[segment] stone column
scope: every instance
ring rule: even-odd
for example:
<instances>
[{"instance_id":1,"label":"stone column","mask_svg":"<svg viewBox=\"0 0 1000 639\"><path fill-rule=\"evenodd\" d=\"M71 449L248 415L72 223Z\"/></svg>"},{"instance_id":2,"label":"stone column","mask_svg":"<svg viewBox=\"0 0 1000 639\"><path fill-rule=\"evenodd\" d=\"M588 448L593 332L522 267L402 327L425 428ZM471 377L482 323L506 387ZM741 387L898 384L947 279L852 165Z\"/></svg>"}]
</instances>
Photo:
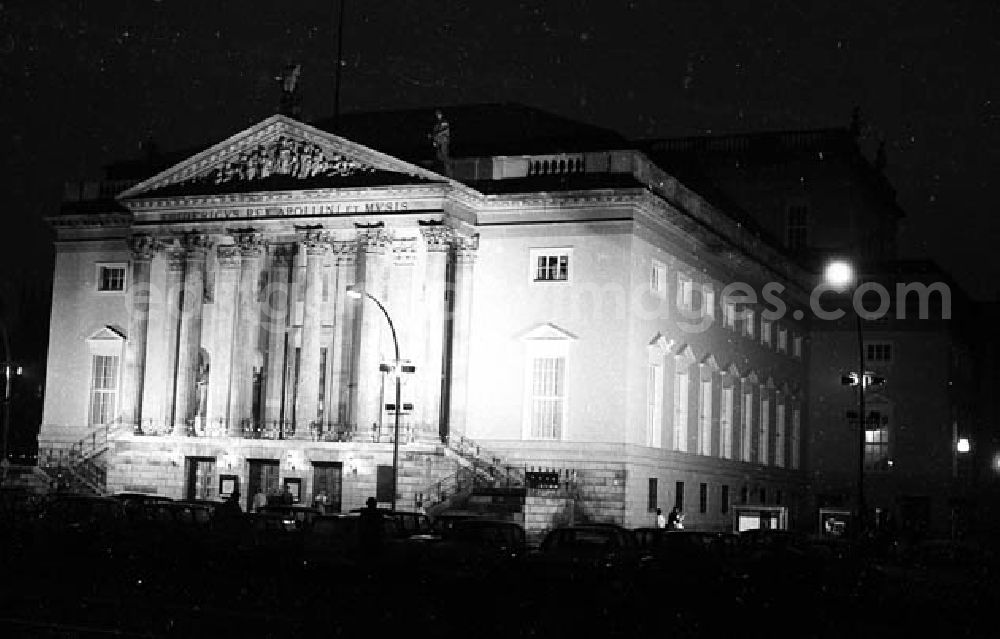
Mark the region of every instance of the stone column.
<instances>
[{"instance_id":1,"label":"stone column","mask_svg":"<svg viewBox=\"0 0 1000 639\"><path fill-rule=\"evenodd\" d=\"M354 284L357 260L358 244L354 241L333 242L335 269L333 286L334 296L334 313L332 345L330 352L331 362L331 395L329 399L331 414L331 420L342 426L352 423L351 403L354 387L351 379L355 311L358 301L346 296L347 287Z\"/></svg>"},{"instance_id":2,"label":"stone column","mask_svg":"<svg viewBox=\"0 0 1000 639\"><path fill-rule=\"evenodd\" d=\"M357 376L357 389L353 413L356 418L356 425L362 436L367 436L378 419L382 408L379 404L380 364L380 335L386 321L379 308L367 298L355 300L355 312L360 328L360 342L358 346L357 365L355 372ZM359 265L363 269L358 278L359 282L370 295L381 299L384 285L385 255L390 237L383 228L369 228L359 231L359 240L364 257Z\"/></svg>"},{"instance_id":3,"label":"stone column","mask_svg":"<svg viewBox=\"0 0 1000 639\"><path fill-rule=\"evenodd\" d=\"M416 255L414 238L396 239L392 246L391 270L388 275L387 295L385 305L394 322L399 344L400 358L414 363L418 361L417 335L417 320L414 313L413 285ZM419 387L412 374L403 374L400 379L401 383L401 404L416 404L415 389ZM410 428L415 428L413 415L409 414L401 415L400 435L401 441L405 442L417 433L410 433ZM394 403L395 383L394 376L386 376L386 402Z\"/></svg>"},{"instance_id":4,"label":"stone column","mask_svg":"<svg viewBox=\"0 0 1000 639\"><path fill-rule=\"evenodd\" d=\"M274 248L272 256L272 267L268 290L268 297L264 310L264 320L267 326L268 344L268 358L266 378L264 419L270 425L282 419L282 406L286 352L285 347L291 291L291 269L296 249L295 245L279 245ZM288 408L287 413L292 413Z\"/></svg>"},{"instance_id":5,"label":"stone column","mask_svg":"<svg viewBox=\"0 0 1000 639\"><path fill-rule=\"evenodd\" d=\"M178 339L181 293L183 284L185 265L185 250L177 244L166 248L166 288L164 304L165 325L164 332L165 385L162 408L161 422L163 431L173 426L175 409Z\"/></svg>"},{"instance_id":6,"label":"stone column","mask_svg":"<svg viewBox=\"0 0 1000 639\"><path fill-rule=\"evenodd\" d=\"M416 376L420 381L421 391L419 401L421 426L431 438L438 438L441 434L444 343L446 328L446 285L448 252L453 234L452 228L442 226L425 226L421 228L427 251L425 280L422 305L423 315L421 323L422 333L421 338L424 343L424 358L418 365Z\"/></svg>"},{"instance_id":7,"label":"stone column","mask_svg":"<svg viewBox=\"0 0 1000 639\"><path fill-rule=\"evenodd\" d=\"M325 256L329 248L329 233L317 230L311 230L303 233L302 246L305 257L305 286L303 310L302 340L301 344L298 386L295 397L295 410L296 420L295 437L299 439L308 438L310 434L310 425L317 419L320 370L320 328L322 296L322 267Z\"/></svg>"},{"instance_id":8,"label":"stone column","mask_svg":"<svg viewBox=\"0 0 1000 639\"><path fill-rule=\"evenodd\" d=\"M475 235L471 237L457 237L455 241L454 300L452 323L452 354L449 399L449 412L448 427L450 436L460 436L465 434L467 430L466 418L468 399L469 342L470 338L473 284L473 267L478 248L479 236Z\"/></svg>"},{"instance_id":9,"label":"stone column","mask_svg":"<svg viewBox=\"0 0 1000 639\"><path fill-rule=\"evenodd\" d=\"M252 417L253 383L253 366L257 349L259 308L257 302L260 258L264 250L263 236L252 229L232 231L240 253L240 278L236 309L235 337L232 355L232 368L229 389L229 431L231 435L239 435L242 431L242 423Z\"/></svg>"},{"instance_id":10,"label":"stone column","mask_svg":"<svg viewBox=\"0 0 1000 639\"><path fill-rule=\"evenodd\" d=\"M132 255L132 275L130 284L132 303L124 361L124 374L122 380L122 422L133 430L141 429L143 385L144 380L149 317L150 289L150 266L157 247L155 239L147 235L137 234L130 237L129 244Z\"/></svg>"},{"instance_id":11,"label":"stone column","mask_svg":"<svg viewBox=\"0 0 1000 639\"><path fill-rule=\"evenodd\" d=\"M204 279L206 252L209 245L208 236L196 233L188 233L183 238L183 243L186 250L185 262L184 285L181 302L181 312L178 343L175 406L174 415L174 435L183 435L187 433L187 422L193 419L197 405L197 394L196 383L201 341L201 326L204 297Z\"/></svg>"},{"instance_id":12,"label":"stone column","mask_svg":"<svg viewBox=\"0 0 1000 639\"><path fill-rule=\"evenodd\" d=\"M240 265L239 246L232 244L218 246L217 251L219 269L215 300L215 340L216 348L213 353L209 377L209 393L207 411L208 426L210 430L222 426L223 432L229 432L229 394L234 338L238 270Z\"/></svg>"}]
</instances>

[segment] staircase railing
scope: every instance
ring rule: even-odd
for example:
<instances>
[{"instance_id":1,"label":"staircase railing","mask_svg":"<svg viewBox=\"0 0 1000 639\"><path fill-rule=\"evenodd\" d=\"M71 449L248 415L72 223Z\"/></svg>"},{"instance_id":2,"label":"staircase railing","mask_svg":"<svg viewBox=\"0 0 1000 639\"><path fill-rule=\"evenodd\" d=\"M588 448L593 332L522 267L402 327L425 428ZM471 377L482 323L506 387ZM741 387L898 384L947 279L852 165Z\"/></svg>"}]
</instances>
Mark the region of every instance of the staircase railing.
<instances>
[{"instance_id":1,"label":"staircase railing","mask_svg":"<svg viewBox=\"0 0 1000 639\"><path fill-rule=\"evenodd\" d=\"M110 436L126 426L119 418L107 424L100 425L67 447L51 447L38 450L38 467L55 482L59 483L65 480L67 475L78 481L97 494L103 494L105 490L107 474L106 468L95 459L108 449Z\"/></svg>"},{"instance_id":2,"label":"staircase railing","mask_svg":"<svg viewBox=\"0 0 1000 639\"><path fill-rule=\"evenodd\" d=\"M475 441L459 435L449 437L445 443L450 450L462 458L473 468L477 470L477 474L496 487L515 488L521 488L525 486L525 477L523 468L518 465L510 464L507 459L502 456L490 451Z\"/></svg>"}]
</instances>

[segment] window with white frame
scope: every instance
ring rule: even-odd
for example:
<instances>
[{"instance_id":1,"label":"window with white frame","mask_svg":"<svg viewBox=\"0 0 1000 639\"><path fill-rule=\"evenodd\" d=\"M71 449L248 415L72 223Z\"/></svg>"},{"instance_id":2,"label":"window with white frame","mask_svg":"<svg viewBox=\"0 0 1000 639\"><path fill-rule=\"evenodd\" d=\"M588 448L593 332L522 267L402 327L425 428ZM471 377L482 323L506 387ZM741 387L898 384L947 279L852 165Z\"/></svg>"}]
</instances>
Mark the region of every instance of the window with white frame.
<instances>
[{"instance_id":1,"label":"window with white frame","mask_svg":"<svg viewBox=\"0 0 1000 639\"><path fill-rule=\"evenodd\" d=\"M690 277L682 273L678 273L677 302L678 308L685 310L692 310L694 302L694 284Z\"/></svg>"},{"instance_id":2,"label":"window with white frame","mask_svg":"<svg viewBox=\"0 0 1000 639\"><path fill-rule=\"evenodd\" d=\"M798 469L800 464L800 448L801 426L801 409L797 406L793 406L791 413L791 458L790 460L792 469Z\"/></svg>"},{"instance_id":3,"label":"window with white frame","mask_svg":"<svg viewBox=\"0 0 1000 639\"><path fill-rule=\"evenodd\" d=\"M756 315L754 309L743 309L743 335L750 338L754 338L755 334L756 320Z\"/></svg>"},{"instance_id":4,"label":"window with white frame","mask_svg":"<svg viewBox=\"0 0 1000 639\"><path fill-rule=\"evenodd\" d=\"M762 345L770 347L772 344L772 322L762 317L760 324L760 336Z\"/></svg>"},{"instance_id":5,"label":"window with white frame","mask_svg":"<svg viewBox=\"0 0 1000 639\"><path fill-rule=\"evenodd\" d=\"M658 260L653 258L650 271L650 291L658 297L665 298L667 294L667 270L666 265Z\"/></svg>"},{"instance_id":6,"label":"window with white frame","mask_svg":"<svg viewBox=\"0 0 1000 639\"><path fill-rule=\"evenodd\" d=\"M774 462L777 467L785 467L785 404L782 398L777 400L775 408L775 449Z\"/></svg>"},{"instance_id":7,"label":"window with white frame","mask_svg":"<svg viewBox=\"0 0 1000 639\"><path fill-rule=\"evenodd\" d=\"M699 392L699 430L698 434L699 448L699 453L707 456L711 455L712 446L713 394L712 373L707 371L704 378L701 380Z\"/></svg>"},{"instance_id":8,"label":"window with white frame","mask_svg":"<svg viewBox=\"0 0 1000 639\"><path fill-rule=\"evenodd\" d=\"M715 318L715 291L712 284L702 284L702 315L706 317Z\"/></svg>"},{"instance_id":9,"label":"window with white frame","mask_svg":"<svg viewBox=\"0 0 1000 639\"><path fill-rule=\"evenodd\" d=\"M867 471L887 471L889 467L888 462L890 458L889 451L890 440L889 423L890 422L888 406L876 404L868 412L865 428L865 451L864 466Z\"/></svg>"},{"instance_id":10,"label":"window with white frame","mask_svg":"<svg viewBox=\"0 0 1000 639\"><path fill-rule=\"evenodd\" d=\"M689 380L689 373L685 370L676 370L674 382L674 395L673 449L677 451L687 451L688 428Z\"/></svg>"},{"instance_id":11,"label":"window with white frame","mask_svg":"<svg viewBox=\"0 0 1000 639\"><path fill-rule=\"evenodd\" d=\"M885 364L891 362L893 357L892 346L889 342L866 342L865 347L865 360L868 362Z\"/></svg>"},{"instance_id":12,"label":"window with white frame","mask_svg":"<svg viewBox=\"0 0 1000 639\"><path fill-rule=\"evenodd\" d=\"M100 292L120 292L125 291L126 285L126 265L122 263L102 263L97 265L97 290Z\"/></svg>"},{"instance_id":13,"label":"window with white frame","mask_svg":"<svg viewBox=\"0 0 1000 639\"><path fill-rule=\"evenodd\" d=\"M732 459L732 445L733 413L734 407L733 402L734 390L732 386L723 387L720 399L720 457L727 459Z\"/></svg>"},{"instance_id":14,"label":"window with white frame","mask_svg":"<svg viewBox=\"0 0 1000 639\"><path fill-rule=\"evenodd\" d=\"M537 282L565 282L570 280L570 273L571 249L567 248L531 249L532 281Z\"/></svg>"},{"instance_id":15,"label":"window with white frame","mask_svg":"<svg viewBox=\"0 0 1000 639\"><path fill-rule=\"evenodd\" d=\"M115 416L118 396L119 368L119 357L115 355L107 355L93 354L92 359L91 392L90 400L89 425L94 426L109 424L113 422Z\"/></svg>"},{"instance_id":16,"label":"window with white frame","mask_svg":"<svg viewBox=\"0 0 1000 639\"><path fill-rule=\"evenodd\" d=\"M777 329L777 337L776 339L778 352L783 353L787 352L788 340L788 333L787 329L779 325Z\"/></svg>"},{"instance_id":17,"label":"window with white frame","mask_svg":"<svg viewBox=\"0 0 1000 639\"><path fill-rule=\"evenodd\" d=\"M736 326L736 306L732 301L724 300L722 304L723 321L723 325L728 328L734 329Z\"/></svg>"},{"instance_id":18,"label":"window with white frame","mask_svg":"<svg viewBox=\"0 0 1000 639\"><path fill-rule=\"evenodd\" d=\"M752 462L753 418L753 395L752 388L746 387L743 392L741 418L742 416L741 439L741 460L745 462Z\"/></svg>"},{"instance_id":19,"label":"window with white frame","mask_svg":"<svg viewBox=\"0 0 1000 639\"><path fill-rule=\"evenodd\" d=\"M567 367L570 339L561 337L562 333L547 325L533 331L534 336L525 341L526 370L525 375L525 412L523 433L524 439L561 440L566 437L567 393Z\"/></svg>"},{"instance_id":20,"label":"window with white frame","mask_svg":"<svg viewBox=\"0 0 1000 639\"><path fill-rule=\"evenodd\" d=\"M657 363L652 363L648 365L647 384L647 427L646 442L649 447L661 447L662 416L663 410L663 367Z\"/></svg>"},{"instance_id":21,"label":"window with white frame","mask_svg":"<svg viewBox=\"0 0 1000 639\"><path fill-rule=\"evenodd\" d=\"M760 403L760 420L758 450L758 457L757 461L761 464L766 465L769 463L768 455L769 449L770 427L770 400L766 395L766 391L762 391L762 395Z\"/></svg>"}]
</instances>

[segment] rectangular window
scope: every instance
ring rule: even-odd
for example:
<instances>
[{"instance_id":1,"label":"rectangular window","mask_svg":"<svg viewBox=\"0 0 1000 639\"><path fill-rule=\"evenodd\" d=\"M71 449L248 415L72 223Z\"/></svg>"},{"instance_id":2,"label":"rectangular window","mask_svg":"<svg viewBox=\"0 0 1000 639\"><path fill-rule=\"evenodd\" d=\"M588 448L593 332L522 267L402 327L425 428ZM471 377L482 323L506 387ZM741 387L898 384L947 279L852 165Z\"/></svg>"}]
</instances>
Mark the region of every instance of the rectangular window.
<instances>
[{"instance_id":1,"label":"rectangular window","mask_svg":"<svg viewBox=\"0 0 1000 639\"><path fill-rule=\"evenodd\" d=\"M756 316L754 310L750 309L744 309L743 314L743 335L750 338L755 338L756 320Z\"/></svg>"},{"instance_id":2,"label":"rectangular window","mask_svg":"<svg viewBox=\"0 0 1000 639\"><path fill-rule=\"evenodd\" d=\"M743 485L741 488L741 504L748 504L749 494L749 489L747 485Z\"/></svg>"},{"instance_id":3,"label":"rectangular window","mask_svg":"<svg viewBox=\"0 0 1000 639\"><path fill-rule=\"evenodd\" d=\"M694 303L694 285L690 277L682 273L678 273L677 303L678 308L685 310L692 310Z\"/></svg>"},{"instance_id":4,"label":"rectangular window","mask_svg":"<svg viewBox=\"0 0 1000 639\"><path fill-rule=\"evenodd\" d=\"M713 286L710 284L704 284L702 287L702 315L706 317L715 318L715 292Z\"/></svg>"},{"instance_id":5,"label":"rectangular window","mask_svg":"<svg viewBox=\"0 0 1000 639\"><path fill-rule=\"evenodd\" d=\"M770 347L772 344L772 325L770 321L765 319L762 316L760 326L760 336L762 345Z\"/></svg>"},{"instance_id":6,"label":"rectangular window","mask_svg":"<svg viewBox=\"0 0 1000 639\"><path fill-rule=\"evenodd\" d=\"M759 431L760 437L758 445L758 463L766 465L769 461L768 456L769 448L770 426L770 400L762 397L760 405L760 426Z\"/></svg>"},{"instance_id":7,"label":"rectangular window","mask_svg":"<svg viewBox=\"0 0 1000 639\"><path fill-rule=\"evenodd\" d=\"M866 343L865 347L865 358L867 362L880 363L891 363L893 354L892 351L892 345L889 343Z\"/></svg>"},{"instance_id":8,"label":"rectangular window","mask_svg":"<svg viewBox=\"0 0 1000 639\"><path fill-rule=\"evenodd\" d=\"M733 410L734 390L731 386L723 388L720 400L720 456L726 459L732 459L732 450Z\"/></svg>"},{"instance_id":9,"label":"rectangular window","mask_svg":"<svg viewBox=\"0 0 1000 639\"><path fill-rule=\"evenodd\" d=\"M749 391L743 394L742 419L741 456L741 460L745 462L751 462L751 458L753 431L753 393Z\"/></svg>"},{"instance_id":10,"label":"rectangular window","mask_svg":"<svg viewBox=\"0 0 1000 639\"><path fill-rule=\"evenodd\" d=\"M786 227L786 246L793 251L798 251L806 248L808 240L808 207L802 204L790 205L787 210Z\"/></svg>"},{"instance_id":11,"label":"rectangular window","mask_svg":"<svg viewBox=\"0 0 1000 639\"><path fill-rule=\"evenodd\" d=\"M562 434L565 405L565 357L537 357L532 360L531 391L530 404L531 408L530 429L531 437L536 439L559 440Z\"/></svg>"},{"instance_id":12,"label":"rectangular window","mask_svg":"<svg viewBox=\"0 0 1000 639\"><path fill-rule=\"evenodd\" d=\"M761 487L759 490L759 504L767 504L767 491L766 487Z\"/></svg>"},{"instance_id":13,"label":"rectangular window","mask_svg":"<svg viewBox=\"0 0 1000 639\"><path fill-rule=\"evenodd\" d=\"M682 481L677 481L675 484L675 506L679 509L683 511L684 503L684 493L685 483Z\"/></svg>"},{"instance_id":14,"label":"rectangular window","mask_svg":"<svg viewBox=\"0 0 1000 639\"><path fill-rule=\"evenodd\" d=\"M699 442L699 453L703 455L711 455L712 445L712 418L713 420L712 402L713 396L711 379L701 381L699 396L699 430L698 434Z\"/></svg>"},{"instance_id":15,"label":"rectangular window","mask_svg":"<svg viewBox=\"0 0 1000 639\"><path fill-rule=\"evenodd\" d=\"M802 357L802 336L794 336L793 339L793 349L792 351L793 357L800 358Z\"/></svg>"},{"instance_id":16,"label":"rectangular window","mask_svg":"<svg viewBox=\"0 0 1000 639\"><path fill-rule=\"evenodd\" d=\"M650 274L650 291L660 298L665 298L667 293L667 272L666 265L659 261L654 259L652 262Z\"/></svg>"},{"instance_id":17,"label":"rectangular window","mask_svg":"<svg viewBox=\"0 0 1000 639\"><path fill-rule=\"evenodd\" d=\"M775 504L780 505L782 505L783 497L783 491L780 489L776 489L775 494Z\"/></svg>"},{"instance_id":18,"label":"rectangular window","mask_svg":"<svg viewBox=\"0 0 1000 639\"><path fill-rule=\"evenodd\" d=\"M783 353L787 352L788 333L786 328L779 326L777 330L777 348L778 352Z\"/></svg>"},{"instance_id":19,"label":"rectangular window","mask_svg":"<svg viewBox=\"0 0 1000 639\"><path fill-rule=\"evenodd\" d=\"M322 423L324 419L326 404L326 374L328 350L326 347L320 347L319 375L318 394L318 421Z\"/></svg>"},{"instance_id":20,"label":"rectangular window","mask_svg":"<svg viewBox=\"0 0 1000 639\"><path fill-rule=\"evenodd\" d=\"M566 249L534 249L532 255L533 282L564 282L569 280L570 274L570 251Z\"/></svg>"},{"instance_id":21,"label":"rectangular window","mask_svg":"<svg viewBox=\"0 0 1000 639\"><path fill-rule=\"evenodd\" d=\"M800 449L801 411L798 407L792 408L791 417L791 469L798 469L800 464Z\"/></svg>"},{"instance_id":22,"label":"rectangular window","mask_svg":"<svg viewBox=\"0 0 1000 639\"><path fill-rule=\"evenodd\" d=\"M107 355L93 355L92 364L91 397L89 416L89 425L94 426L108 424L114 420L117 401L119 357Z\"/></svg>"},{"instance_id":23,"label":"rectangular window","mask_svg":"<svg viewBox=\"0 0 1000 639\"><path fill-rule=\"evenodd\" d=\"M721 485L720 505L720 509L722 514L728 513L730 504L729 485Z\"/></svg>"},{"instance_id":24,"label":"rectangular window","mask_svg":"<svg viewBox=\"0 0 1000 639\"><path fill-rule=\"evenodd\" d=\"M723 321L723 325L728 328L735 329L736 325L736 305L732 302L724 301L722 305Z\"/></svg>"},{"instance_id":25,"label":"rectangular window","mask_svg":"<svg viewBox=\"0 0 1000 639\"><path fill-rule=\"evenodd\" d=\"M679 372L675 374L674 405L673 444L673 449L682 452L687 451L689 384L689 374L685 372Z\"/></svg>"},{"instance_id":26,"label":"rectangular window","mask_svg":"<svg viewBox=\"0 0 1000 639\"><path fill-rule=\"evenodd\" d=\"M699 487L699 513L706 513L708 506L708 487L706 483L701 483Z\"/></svg>"},{"instance_id":27,"label":"rectangular window","mask_svg":"<svg viewBox=\"0 0 1000 639\"><path fill-rule=\"evenodd\" d=\"M97 290L104 292L119 292L125 290L126 276L126 265L122 264L98 264Z\"/></svg>"},{"instance_id":28,"label":"rectangular window","mask_svg":"<svg viewBox=\"0 0 1000 639\"><path fill-rule=\"evenodd\" d=\"M655 512L658 502L657 492L658 488L658 482L657 478L648 478L647 510L651 512Z\"/></svg>"},{"instance_id":29,"label":"rectangular window","mask_svg":"<svg viewBox=\"0 0 1000 639\"><path fill-rule=\"evenodd\" d=\"M868 412L865 428L865 469L871 471L888 471L889 451L889 419L887 414L880 410L873 410Z\"/></svg>"},{"instance_id":30,"label":"rectangular window","mask_svg":"<svg viewBox=\"0 0 1000 639\"><path fill-rule=\"evenodd\" d=\"M650 364L648 368L647 389L647 446L660 447L661 443L663 400L663 368L658 364Z\"/></svg>"},{"instance_id":31,"label":"rectangular window","mask_svg":"<svg viewBox=\"0 0 1000 639\"><path fill-rule=\"evenodd\" d=\"M780 401L776 404L775 411L775 457L774 462L777 467L785 467L785 404Z\"/></svg>"}]
</instances>

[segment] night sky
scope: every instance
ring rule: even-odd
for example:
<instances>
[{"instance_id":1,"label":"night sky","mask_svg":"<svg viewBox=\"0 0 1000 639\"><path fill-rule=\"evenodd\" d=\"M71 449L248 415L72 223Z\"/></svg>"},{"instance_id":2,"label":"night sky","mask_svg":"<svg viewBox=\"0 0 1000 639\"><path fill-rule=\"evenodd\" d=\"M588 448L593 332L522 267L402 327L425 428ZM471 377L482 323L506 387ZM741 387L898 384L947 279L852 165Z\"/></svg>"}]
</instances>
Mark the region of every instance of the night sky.
<instances>
[{"instance_id":1,"label":"night sky","mask_svg":"<svg viewBox=\"0 0 1000 639\"><path fill-rule=\"evenodd\" d=\"M873 153L880 137L886 139L889 175L908 214L903 246L906 256L930 256L943 264L977 297L992 299L1000 287L1000 261L992 257L1000 226L995 215L996 186L992 180L1000 163L1000 4L992 0L860 2L764 1L507 2L347 1L345 23L342 111L505 101L521 102L638 137L847 126L853 105L860 105L866 125L865 148ZM140 142L150 136L165 151L216 142L275 112L280 92L276 78L288 62L301 63L305 121L333 114L337 1L164 0L88 1L21 0L0 3L0 130L5 138L0 158L0 187L6 224L2 241L4 266L32 261L49 270L50 238L41 217L57 213L64 181L99 177L101 164L138 155Z\"/></svg>"}]
</instances>

